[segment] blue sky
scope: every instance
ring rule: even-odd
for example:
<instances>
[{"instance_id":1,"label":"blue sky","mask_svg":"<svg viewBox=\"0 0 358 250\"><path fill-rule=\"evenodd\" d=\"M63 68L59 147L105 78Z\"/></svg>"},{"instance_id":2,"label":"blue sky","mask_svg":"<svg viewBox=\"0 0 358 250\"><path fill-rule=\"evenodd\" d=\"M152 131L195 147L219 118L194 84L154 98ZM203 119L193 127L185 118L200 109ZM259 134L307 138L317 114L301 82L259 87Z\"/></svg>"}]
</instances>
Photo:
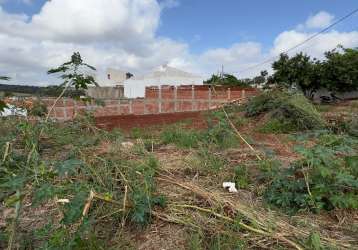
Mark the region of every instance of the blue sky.
<instances>
[{"instance_id":1,"label":"blue sky","mask_svg":"<svg viewBox=\"0 0 358 250\"><path fill-rule=\"evenodd\" d=\"M42 0L0 0L0 66L0 73L10 74L18 81L23 82L29 79L40 84L46 84L47 79L44 73L48 67L58 64L71 54L72 50L78 50L93 64L103 71L109 66L141 73L164 63L183 69L206 75L215 72L223 63L229 72L238 72L239 77L253 76L261 70L270 68L270 63L249 72L241 72L244 68L254 65L295 45L358 7L358 0L273 0L269 1L255 0L246 1L234 0L217 1L211 0L74 0L53 0L49 2ZM334 48L338 43L350 47L358 47L358 14L355 15L336 26L329 32L296 51L302 51L316 57L322 57L324 51Z\"/></svg>"},{"instance_id":2,"label":"blue sky","mask_svg":"<svg viewBox=\"0 0 358 250\"><path fill-rule=\"evenodd\" d=\"M204 0L182 0L177 8L169 9L162 14L162 23L158 32L159 35L168 36L178 40L183 40L191 44L191 48L193 52L200 52L217 47L226 47L236 42L250 41L254 40L262 43L267 47L271 46L274 39L280 32L294 28L297 24L305 22L307 17L323 10L333 14L337 17L344 16L350 11L358 7L358 1L354 0L317 0L313 1L309 0L272 0L268 1L256 0L245 1L241 0L226 0L222 1ZM358 29L358 14L356 16L337 26L337 30L351 30Z\"/></svg>"}]
</instances>

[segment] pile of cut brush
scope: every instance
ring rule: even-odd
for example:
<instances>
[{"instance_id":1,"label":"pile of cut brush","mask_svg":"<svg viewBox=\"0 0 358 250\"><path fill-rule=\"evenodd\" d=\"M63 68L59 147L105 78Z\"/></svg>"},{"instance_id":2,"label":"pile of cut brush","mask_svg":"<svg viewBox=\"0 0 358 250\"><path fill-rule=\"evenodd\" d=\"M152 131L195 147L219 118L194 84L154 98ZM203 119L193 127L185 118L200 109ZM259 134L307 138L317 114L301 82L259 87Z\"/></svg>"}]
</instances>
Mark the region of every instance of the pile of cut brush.
<instances>
[{"instance_id":1,"label":"pile of cut brush","mask_svg":"<svg viewBox=\"0 0 358 250\"><path fill-rule=\"evenodd\" d=\"M245 115L248 117L257 117L261 115L268 116L270 124L265 127L279 126L279 130L282 132L301 131L315 129L322 129L326 125L324 120L316 109L303 94L296 92L292 92L276 89L264 93L251 99L245 107Z\"/></svg>"}]
</instances>

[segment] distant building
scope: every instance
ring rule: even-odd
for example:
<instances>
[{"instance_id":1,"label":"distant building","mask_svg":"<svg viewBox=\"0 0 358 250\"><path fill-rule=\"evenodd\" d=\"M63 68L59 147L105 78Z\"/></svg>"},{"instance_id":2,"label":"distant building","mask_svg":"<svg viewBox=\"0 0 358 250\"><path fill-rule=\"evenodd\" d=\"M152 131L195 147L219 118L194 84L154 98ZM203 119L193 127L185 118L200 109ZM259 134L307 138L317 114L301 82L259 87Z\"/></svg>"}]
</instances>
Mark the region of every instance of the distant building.
<instances>
[{"instance_id":1,"label":"distant building","mask_svg":"<svg viewBox=\"0 0 358 250\"><path fill-rule=\"evenodd\" d=\"M165 65L163 65L155 69L150 73L140 76L134 76L130 73L125 71L109 68L104 75L97 76L95 77L96 81L99 85L99 87L91 87L87 90L87 94L93 98L104 99L117 99L123 97L131 98L144 97L145 95L145 88L148 86L173 85L171 86L184 85L203 85L204 78L200 76L187 72Z\"/></svg>"},{"instance_id":2,"label":"distant building","mask_svg":"<svg viewBox=\"0 0 358 250\"><path fill-rule=\"evenodd\" d=\"M123 84L124 86L124 93L125 97L133 98L145 96L145 87L149 86L170 85L178 86L179 85L202 85L204 80L203 76L200 76L171 67L167 65L163 65L155 69L151 72L145 75L141 76L135 76L125 80Z\"/></svg>"},{"instance_id":3,"label":"distant building","mask_svg":"<svg viewBox=\"0 0 358 250\"><path fill-rule=\"evenodd\" d=\"M110 68L106 71L105 75L96 76L96 80L101 87L111 87L121 85L123 85L124 81L128 79L133 76L131 73L116 69Z\"/></svg>"},{"instance_id":4,"label":"distant building","mask_svg":"<svg viewBox=\"0 0 358 250\"><path fill-rule=\"evenodd\" d=\"M131 73L111 68L109 68L106 72L104 76L102 75L96 76L95 79L99 86L97 87L89 87L87 91L86 90L87 95L93 98L100 99L116 99L124 97L124 81L128 79L133 76Z\"/></svg>"}]
</instances>

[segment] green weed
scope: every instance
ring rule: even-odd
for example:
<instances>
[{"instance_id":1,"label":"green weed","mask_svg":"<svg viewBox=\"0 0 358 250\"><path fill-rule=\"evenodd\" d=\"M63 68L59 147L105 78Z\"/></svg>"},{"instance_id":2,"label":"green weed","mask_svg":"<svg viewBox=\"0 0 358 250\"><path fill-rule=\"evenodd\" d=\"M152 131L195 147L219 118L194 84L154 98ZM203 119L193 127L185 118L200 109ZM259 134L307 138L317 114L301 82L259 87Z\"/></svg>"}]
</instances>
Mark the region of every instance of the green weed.
<instances>
[{"instance_id":1,"label":"green weed","mask_svg":"<svg viewBox=\"0 0 358 250\"><path fill-rule=\"evenodd\" d=\"M309 148L302 146L296 147L296 150L303 158L295 162L287 169L280 170L275 177L266 191L265 196L268 202L291 212L295 212L304 209L309 209L316 212L322 209L329 210L336 208L358 208L358 181L356 157L357 152L354 147L357 143L348 138L331 134L322 134L318 139L318 144ZM346 155L343 157L337 157L337 154L342 155Z\"/></svg>"},{"instance_id":2,"label":"green weed","mask_svg":"<svg viewBox=\"0 0 358 250\"><path fill-rule=\"evenodd\" d=\"M204 147L199 150L197 154L199 159L200 159L201 168L203 172L216 173L222 171L227 163L225 159L224 158L213 151Z\"/></svg>"},{"instance_id":3,"label":"green weed","mask_svg":"<svg viewBox=\"0 0 358 250\"><path fill-rule=\"evenodd\" d=\"M162 143L167 144L174 144L179 147L182 148L197 148L201 137L201 134L197 131L189 129L185 129L179 126L170 126L166 128L165 128L161 134L160 136L161 138Z\"/></svg>"},{"instance_id":4,"label":"green weed","mask_svg":"<svg viewBox=\"0 0 358 250\"><path fill-rule=\"evenodd\" d=\"M159 167L157 160L146 151L137 160L133 160L133 152L123 152L109 151L104 158L94 153L92 147L98 145L103 140L115 143L122 141L122 135L119 131L107 132L93 128L91 123L70 123L66 126L54 124L32 124L23 122L13 129L15 138L19 143L12 143L7 157L0 159L0 200L5 202L9 206L17 206L25 195L31 197L33 206L39 206L53 201L56 197L69 200L69 202L59 206L59 211L62 215L61 221L49 229L50 234L38 240L39 249L103 249L107 244L92 235L98 235L97 229L107 230L102 221L96 219L102 217L110 217L112 225L108 228L118 228L123 218L129 218L128 223L144 226L150 223L152 207L157 206L165 206L166 201L165 197L156 193L156 188L154 177ZM84 208L92 191L100 194L101 199L93 199L88 215L83 215ZM55 150L70 146L71 150L67 153L48 155L47 150ZM125 190L127 190L126 203L130 205L123 213L122 209ZM105 234L109 240L115 232L107 232L102 231L98 234ZM29 237L29 243L34 236L30 234L22 234L18 237ZM2 143L2 148L7 145ZM39 136L41 129L43 134Z\"/></svg>"},{"instance_id":5,"label":"green weed","mask_svg":"<svg viewBox=\"0 0 358 250\"><path fill-rule=\"evenodd\" d=\"M250 179L247 168L245 165L239 165L234 168L234 174L235 172L234 180L236 184L236 187L245 189L246 188L248 187L250 180Z\"/></svg>"},{"instance_id":6,"label":"green weed","mask_svg":"<svg viewBox=\"0 0 358 250\"><path fill-rule=\"evenodd\" d=\"M286 121L281 121L277 119L273 118L272 118L266 122L263 126L258 129L259 132L264 133L275 133L273 134L280 133L285 133L296 130L295 126Z\"/></svg>"},{"instance_id":7,"label":"green weed","mask_svg":"<svg viewBox=\"0 0 358 250\"><path fill-rule=\"evenodd\" d=\"M205 132L204 139L206 143L216 145L220 148L222 149L229 148L235 146L239 144L239 142L235 133L229 123L223 111L217 111L212 113L212 115L208 121L208 126L209 124L207 131ZM235 118L237 117L232 113L228 116L232 116L230 117Z\"/></svg>"}]
</instances>

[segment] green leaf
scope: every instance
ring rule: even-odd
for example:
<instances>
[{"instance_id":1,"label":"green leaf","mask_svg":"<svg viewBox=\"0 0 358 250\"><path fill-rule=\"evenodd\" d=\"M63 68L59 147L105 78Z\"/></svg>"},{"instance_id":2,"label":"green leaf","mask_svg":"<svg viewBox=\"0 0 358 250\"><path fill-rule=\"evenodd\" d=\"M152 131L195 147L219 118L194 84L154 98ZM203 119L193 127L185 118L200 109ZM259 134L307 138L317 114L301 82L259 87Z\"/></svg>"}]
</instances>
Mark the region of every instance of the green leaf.
<instances>
[{"instance_id":1,"label":"green leaf","mask_svg":"<svg viewBox=\"0 0 358 250\"><path fill-rule=\"evenodd\" d=\"M167 200L165 196L163 195L158 195L160 196L156 196L152 198L152 204L155 205L159 206L163 208L166 206Z\"/></svg>"},{"instance_id":2,"label":"green leaf","mask_svg":"<svg viewBox=\"0 0 358 250\"><path fill-rule=\"evenodd\" d=\"M73 223L79 220L82 216L83 207L84 207L86 200L88 197L88 192L82 191L81 191L77 193L73 199L71 199L69 203L65 205L64 217L63 218L61 222L66 225L72 224Z\"/></svg>"},{"instance_id":3,"label":"green leaf","mask_svg":"<svg viewBox=\"0 0 358 250\"><path fill-rule=\"evenodd\" d=\"M7 177L6 181L0 185L0 187L7 191L8 192L12 192L23 188L27 181L27 178L23 176L10 176L12 177Z\"/></svg>"},{"instance_id":4,"label":"green leaf","mask_svg":"<svg viewBox=\"0 0 358 250\"><path fill-rule=\"evenodd\" d=\"M55 167L59 175L60 176L62 177L66 175L67 176L71 176L76 174L78 170L83 164L83 162L79 160L75 159L70 159L56 165Z\"/></svg>"},{"instance_id":5,"label":"green leaf","mask_svg":"<svg viewBox=\"0 0 358 250\"><path fill-rule=\"evenodd\" d=\"M56 189L53 185L46 183L34 191L34 194L32 202L33 202L32 205L36 207L37 206L48 200L52 198L56 195Z\"/></svg>"},{"instance_id":6,"label":"green leaf","mask_svg":"<svg viewBox=\"0 0 358 250\"><path fill-rule=\"evenodd\" d=\"M320 237L319 233L315 232L314 232L310 234L308 241L308 247L309 245L310 249L315 250L320 250L322 249L321 240L320 242Z\"/></svg>"},{"instance_id":7,"label":"green leaf","mask_svg":"<svg viewBox=\"0 0 358 250\"><path fill-rule=\"evenodd\" d=\"M5 109L6 107L7 109L7 105L4 101L0 100L0 113L4 111Z\"/></svg>"},{"instance_id":8,"label":"green leaf","mask_svg":"<svg viewBox=\"0 0 358 250\"><path fill-rule=\"evenodd\" d=\"M345 156L345 161L346 165L354 176L357 177L358 177L358 156L347 156L346 158Z\"/></svg>"}]
</instances>

